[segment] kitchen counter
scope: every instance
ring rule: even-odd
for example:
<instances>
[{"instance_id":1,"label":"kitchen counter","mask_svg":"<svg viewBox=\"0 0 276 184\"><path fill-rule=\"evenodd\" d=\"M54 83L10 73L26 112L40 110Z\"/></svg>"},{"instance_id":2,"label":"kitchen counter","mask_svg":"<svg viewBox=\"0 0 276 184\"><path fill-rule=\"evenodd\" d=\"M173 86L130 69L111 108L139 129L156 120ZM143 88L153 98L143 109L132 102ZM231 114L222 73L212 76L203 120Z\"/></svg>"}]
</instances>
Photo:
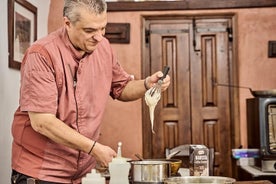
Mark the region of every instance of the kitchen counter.
<instances>
[{"instance_id":1,"label":"kitchen counter","mask_svg":"<svg viewBox=\"0 0 276 184\"><path fill-rule=\"evenodd\" d=\"M267 180L259 180L257 181L238 181L233 184L273 184L273 183ZM105 182L107 183L105 184L109 184L109 180Z\"/></svg>"},{"instance_id":2,"label":"kitchen counter","mask_svg":"<svg viewBox=\"0 0 276 184\"><path fill-rule=\"evenodd\" d=\"M241 166L240 169L244 171L240 172L244 175L238 177L242 179L242 181L236 181L235 184L272 184L276 183L275 178L276 180L276 173L265 173L261 172L258 168L250 166ZM179 170L182 176L189 176L189 169L184 168L180 168L180 170ZM106 181L106 184L109 184L109 177ZM251 176L248 176L248 173L251 173ZM272 179L274 179L273 181L269 181ZM244 174L247 173L247 175ZM270 178L271 177L273 178Z\"/></svg>"},{"instance_id":3,"label":"kitchen counter","mask_svg":"<svg viewBox=\"0 0 276 184\"><path fill-rule=\"evenodd\" d=\"M238 181L234 183L236 184L273 184L273 183L267 180L258 180L256 181Z\"/></svg>"},{"instance_id":4,"label":"kitchen counter","mask_svg":"<svg viewBox=\"0 0 276 184\"><path fill-rule=\"evenodd\" d=\"M267 180L271 182L276 184L276 173L270 172L262 172L260 168L256 166L240 166L238 169L239 176L238 177L239 179L246 180Z\"/></svg>"}]
</instances>

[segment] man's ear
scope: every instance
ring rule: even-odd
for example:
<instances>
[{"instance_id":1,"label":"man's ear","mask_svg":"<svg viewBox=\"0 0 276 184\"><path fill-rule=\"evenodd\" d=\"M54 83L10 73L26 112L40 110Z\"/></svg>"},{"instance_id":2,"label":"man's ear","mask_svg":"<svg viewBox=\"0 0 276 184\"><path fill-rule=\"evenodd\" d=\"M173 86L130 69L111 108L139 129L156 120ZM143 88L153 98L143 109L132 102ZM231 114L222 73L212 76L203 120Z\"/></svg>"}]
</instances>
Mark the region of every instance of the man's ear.
<instances>
[{"instance_id":1,"label":"man's ear","mask_svg":"<svg viewBox=\"0 0 276 184\"><path fill-rule=\"evenodd\" d=\"M70 26L70 21L67 17L63 17L64 21L64 23L66 26Z\"/></svg>"}]
</instances>

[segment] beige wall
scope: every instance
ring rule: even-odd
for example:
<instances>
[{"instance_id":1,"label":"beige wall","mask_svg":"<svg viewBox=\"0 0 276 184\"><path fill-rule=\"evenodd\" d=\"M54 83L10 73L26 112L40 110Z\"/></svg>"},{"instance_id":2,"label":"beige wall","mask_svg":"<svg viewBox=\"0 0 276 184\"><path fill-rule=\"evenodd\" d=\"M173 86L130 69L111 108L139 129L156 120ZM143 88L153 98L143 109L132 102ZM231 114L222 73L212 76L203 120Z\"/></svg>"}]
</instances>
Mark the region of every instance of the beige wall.
<instances>
[{"instance_id":1,"label":"beige wall","mask_svg":"<svg viewBox=\"0 0 276 184\"><path fill-rule=\"evenodd\" d=\"M276 59L271 59L267 58L268 40L276 40L276 8L263 8L259 9L236 9L208 11L172 11L168 12L164 11L154 12L153 11L145 12L141 11L137 12L110 12L108 22L114 22L131 23L130 44L114 44L112 45L116 52L122 65L129 73L134 74L136 78L141 78L141 33L142 21L141 17L145 15L158 15L165 14L169 15L176 14L191 15L195 14L222 13L235 13L237 16L237 39L238 46L237 50L238 54L239 76L240 85L252 87L253 90L260 90L276 88L276 72L274 71L276 67ZM101 142L107 144L116 149L118 140L123 142L123 156L134 158L134 154L138 153L142 154L142 123L141 100L126 103L110 100L106 110L106 114L103 121ZM245 147L247 142L246 134L245 99L252 97L248 89L240 89L240 111L241 143ZM62 16L62 2L52 0L49 17L49 33L62 25L62 19L58 18Z\"/></svg>"}]
</instances>

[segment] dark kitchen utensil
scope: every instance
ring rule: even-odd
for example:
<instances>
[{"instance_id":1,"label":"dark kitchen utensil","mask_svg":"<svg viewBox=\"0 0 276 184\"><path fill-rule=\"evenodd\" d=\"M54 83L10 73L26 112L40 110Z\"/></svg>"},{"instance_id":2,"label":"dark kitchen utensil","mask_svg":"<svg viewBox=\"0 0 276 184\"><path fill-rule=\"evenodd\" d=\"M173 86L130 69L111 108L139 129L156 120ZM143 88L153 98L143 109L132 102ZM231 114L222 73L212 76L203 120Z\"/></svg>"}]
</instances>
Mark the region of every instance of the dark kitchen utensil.
<instances>
[{"instance_id":1,"label":"dark kitchen utensil","mask_svg":"<svg viewBox=\"0 0 276 184\"><path fill-rule=\"evenodd\" d=\"M168 74L170 68L169 66L165 66L163 70L163 75L158 81L156 85L151 88L149 93L150 93L151 96L155 95L153 94L156 93L160 94L161 92L161 86L163 82L163 79L165 79L167 74Z\"/></svg>"},{"instance_id":2,"label":"dark kitchen utensil","mask_svg":"<svg viewBox=\"0 0 276 184\"><path fill-rule=\"evenodd\" d=\"M179 153L180 153L180 150L173 152L166 156L166 159L170 159L175 156Z\"/></svg>"},{"instance_id":3,"label":"dark kitchen utensil","mask_svg":"<svg viewBox=\"0 0 276 184\"><path fill-rule=\"evenodd\" d=\"M218 83L214 82L214 85L217 86L222 86L229 87L240 88L249 89L249 90L252 95L252 96L257 97L276 97L276 89L266 90L252 90L252 88L248 87L240 86L236 85L226 84Z\"/></svg>"},{"instance_id":4,"label":"dark kitchen utensil","mask_svg":"<svg viewBox=\"0 0 276 184\"><path fill-rule=\"evenodd\" d=\"M135 155L140 161L144 160L142 156L140 154L136 153Z\"/></svg>"}]
</instances>

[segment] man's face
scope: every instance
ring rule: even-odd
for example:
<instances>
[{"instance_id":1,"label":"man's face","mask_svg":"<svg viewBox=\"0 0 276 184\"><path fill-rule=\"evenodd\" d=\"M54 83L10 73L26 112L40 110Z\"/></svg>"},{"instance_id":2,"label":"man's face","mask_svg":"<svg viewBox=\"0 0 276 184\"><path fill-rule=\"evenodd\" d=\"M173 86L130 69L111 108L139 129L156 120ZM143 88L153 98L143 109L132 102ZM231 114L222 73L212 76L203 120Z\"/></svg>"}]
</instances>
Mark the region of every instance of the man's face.
<instances>
[{"instance_id":1,"label":"man's face","mask_svg":"<svg viewBox=\"0 0 276 184\"><path fill-rule=\"evenodd\" d=\"M64 19L69 37L70 40L74 47L81 52L85 53L89 53L93 52L96 48L97 44L102 40L105 33L105 29L107 22L107 13L105 12L101 14L97 15L89 12L90 11L85 10L81 10L81 16L80 21L79 21L74 24L67 19L69 18L65 17Z\"/></svg>"}]
</instances>

